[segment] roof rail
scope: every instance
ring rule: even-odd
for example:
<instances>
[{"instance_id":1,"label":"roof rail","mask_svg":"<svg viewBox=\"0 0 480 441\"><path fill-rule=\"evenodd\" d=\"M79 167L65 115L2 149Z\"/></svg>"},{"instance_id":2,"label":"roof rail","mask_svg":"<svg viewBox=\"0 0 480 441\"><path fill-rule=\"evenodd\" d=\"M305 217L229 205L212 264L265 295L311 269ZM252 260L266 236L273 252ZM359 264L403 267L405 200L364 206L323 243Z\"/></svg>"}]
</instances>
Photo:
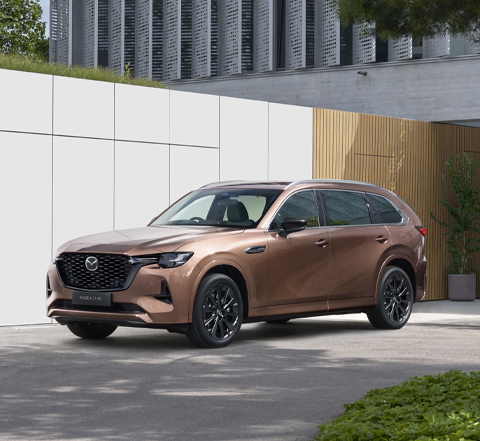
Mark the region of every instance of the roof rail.
<instances>
[{"instance_id":1,"label":"roof rail","mask_svg":"<svg viewBox=\"0 0 480 441\"><path fill-rule=\"evenodd\" d=\"M237 183L246 182L250 182L246 180L232 180L230 181L226 181L214 182L206 184L199 188L205 188L213 185L218 186L225 186Z\"/></svg>"},{"instance_id":2,"label":"roof rail","mask_svg":"<svg viewBox=\"0 0 480 441\"><path fill-rule=\"evenodd\" d=\"M357 184L366 185L378 188L380 188L380 187L374 184L369 183L360 181L349 180L333 179L313 179L309 180L302 180L291 182L285 189L285 190L292 186L305 183L338 183Z\"/></svg>"}]
</instances>

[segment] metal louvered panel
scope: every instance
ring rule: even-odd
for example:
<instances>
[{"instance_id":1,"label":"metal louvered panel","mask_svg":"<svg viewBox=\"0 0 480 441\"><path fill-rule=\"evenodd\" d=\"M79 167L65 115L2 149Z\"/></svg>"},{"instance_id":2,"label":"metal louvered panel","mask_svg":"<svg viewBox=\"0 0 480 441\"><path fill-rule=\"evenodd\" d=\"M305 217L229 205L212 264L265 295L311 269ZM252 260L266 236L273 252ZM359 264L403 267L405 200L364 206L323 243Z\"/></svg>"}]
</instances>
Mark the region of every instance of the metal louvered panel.
<instances>
[{"instance_id":1,"label":"metal louvered panel","mask_svg":"<svg viewBox=\"0 0 480 441\"><path fill-rule=\"evenodd\" d=\"M254 36L253 32L254 10L253 0L242 0L241 35L241 72L253 72L253 40Z\"/></svg>"},{"instance_id":2,"label":"metal louvered panel","mask_svg":"<svg viewBox=\"0 0 480 441\"><path fill-rule=\"evenodd\" d=\"M135 76L135 38L136 40L135 31L135 0L124 0L125 4L124 27L124 64L129 64L129 67L131 76Z\"/></svg>"},{"instance_id":3,"label":"metal louvered panel","mask_svg":"<svg viewBox=\"0 0 480 441\"><path fill-rule=\"evenodd\" d=\"M49 59L50 63L57 61L56 60L56 56L57 52L56 52L58 33L58 0L51 0L50 3L50 16L49 14L50 22L49 49Z\"/></svg>"},{"instance_id":4,"label":"metal louvered panel","mask_svg":"<svg viewBox=\"0 0 480 441\"><path fill-rule=\"evenodd\" d=\"M242 4L241 0L221 0L219 4L219 63L220 75L225 75L241 73L241 14Z\"/></svg>"},{"instance_id":5,"label":"metal louvered panel","mask_svg":"<svg viewBox=\"0 0 480 441\"><path fill-rule=\"evenodd\" d=\"M97 38L97 65L99 66L108 67L108 58L109 36L108 9L108 0L97 0L98 6L98 18L97 27L98 31Z\"/></svg>"},{"instance_id":6,"label":"metal louvered panel","mask_svg":"<svg viewBox=\"0 0 480 441\"><path fill-rule=\"evenodd\" d=\"M152 24L151 22L152 30L152 57L151 62L152 78L156 80L161 80L163 72L163 0L152 0Z\"/></svg>"},{"instance_id":7,"label":"metal louvered panel","mask_svg":"<svg viewBox=\"0 0 480 441\"><path fill-rule=\"evenodd\" d=\"M423 58L431 58L444 56L450 54L450 36L447 34L446 36L437 38L423 38Z\"/></svg>"},{"instance_id":8,"label":"metal louvered panel","mask_svg":"<svg viewBox=\"0 0 480 441\"><path fill-rule=\"evenodd\" d=\"M405 60L412 59L413 51L412 38L403 38L398 40L394 40L388 39L388 61Z\"/></svg>"},{"instance_id":9,"label":"metal louvered panel","mask_svg":"<svg viewBox=\"0 0 480 441\"><path fill-rule=\"evenodd\" d=\"M305 35L306 39L305 50L306 67L314 67L315 45L315 0L306 0Z\"/></svg>"},{"instance_id":10,"label":"metal louvered panel","mask_svg":"<svg viewBox=\"0 0 480 441\"><path fill-rule=\"evenodd\" d=\"M180 63L181 61L180 71L182 79L191 78L192 52L192 0L181 0L181 11L180 34L181 38L180 47Z\"/></svg>"},{"instance_id":11,"label":"metal louvered panel","mask_svg":"<svg viewBox=\"0 0 480 441\"><path fill-rule=\"evenodd\" d=\"M218 74L218 21L218 0L211 0L211 18L210 22L211 34L211 76L217 76Z\"/></svg>"},{"instance_id":12,"label":"metal louvered panel","mask_svg":"<svg viewBox=\"0 0 480 441\"><path fill-rule=\"evenodd\" d=\"M376 62L376 36L365 35L364 31L365 27L363 25L353 24L352 30L353 50L353 64L366 63ZM366 29L374 29L374 26L370 26Z\"/></svg>"},{"instance_id":13,"label":"metal louvered panel","mask_svg":"<svg viewBox=\"0 0 480 441\"><path fill-rule=\"evenodd\" d=\"M287 70L305 67L306 65L306 0L288 0L286 4L285 31L285 36L286 40L285 47L285 69Z\"/></svg>"},{"instance_id":14,"label":"metal louvered panel","mask_svg":"<svg viewBox=\"0 0 480 441\"><path fill-rule=\"evenodd\" d=\"M211 76L211 11L212 9L211 0L193 0L192 34L192 77L194 78Z\"/></svg>"},{"instance_id":15,"label":"metal louvered panel","mask_svg":"<svg viewBox=\"0 0 480 441\"><path fill-rule=\"evenodd\" d=\"M180 36L181 26L180 20L181 18L181 5L180 0L164 0L164 41L163 52L164 56L163 69L163 79L168 80L181 79L180 45L181 35Z\"/></svg>"},{"instance_id":16,"label":"metal louvered panel","mask_svg":"<svg viewBox=\"0 0 480 441\"><path fill-rule=\"evenodd\" d=\"M318 10L316 16L316 27L318 35L315 40L319 42L316 54L316 60L315 64L319 67L328 66L340 65L340 22L330 0L319 0L318 5Z\"/></svg>"},{"instance_id":17,"label":"metal louvered panel","mask_svg":"<svg viewBox=\"0 0 480 441\"><path fill-rule=\"evenodd\" d=\"M124 0L110 0L110 36L109 59L109 68L123 77L124 69L123 35L124 35L123 27L124 5Z\"/></svg>"},{"instance_id":18,"label":"metal louvered panel","mask_svg":"<svg viewBox=\"0 0 480 441\"><path fill-rule=\"evenodd\" d=\"M137 0L136 9L136 57L135 61L136 67L136 77L148 78L152 77L151 57L152 51L152 28L151 24L152 12L152 0Z\"/></svg>"},{"instance_id":19,"label":"metal louvered panel","mask_svg":"<svg viewBox=\"0 0 480 441\"><path fill-rule=\"evenodd\" d=\"M274 70L274 0L257 0L254 5L254 65L253 67L255 72L265 72Z\"/></svg>"},{"instance_id":20,"label":"metal louvered panel","mask_svg":"<svg viewBox=\"0 0 480 441\"><path fill-rule=\"evenodd\" d=\"M82 13L83 17L83 42L82 65L85 67L97 67L97 37L98 33L97 29L98 17L98 0L83 0L83 9Z\"/></svg>"},{"instance_id":21,"label":"metal louvered panel","mask_svg":"<svg viewBox=\"0 0 480 441\"><path fill-rule=\"evenodd\" d=\"M55 54L55 61L60 64L66 64L71 65L72 60L71 47L71 32L72 24L70 11L71 11L71 0L56 0L56 16L57 20Z\"/></svg>"}]
</instances>

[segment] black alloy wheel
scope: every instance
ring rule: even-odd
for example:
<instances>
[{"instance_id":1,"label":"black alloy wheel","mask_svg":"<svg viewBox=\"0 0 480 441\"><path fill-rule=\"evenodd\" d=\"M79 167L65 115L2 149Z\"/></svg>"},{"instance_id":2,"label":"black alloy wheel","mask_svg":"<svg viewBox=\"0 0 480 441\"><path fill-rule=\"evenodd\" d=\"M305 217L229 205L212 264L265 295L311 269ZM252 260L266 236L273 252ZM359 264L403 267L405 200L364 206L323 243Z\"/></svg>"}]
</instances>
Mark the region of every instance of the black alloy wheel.
<instances>
[{"instance_id":1,"label":"black alloy wheel","mask_svg":"<svg viewBox=\"0 0 480 441\"><path fill-rule=\"evenodd\" d=\"M82 338L87 339L102 339L107 337L113 333L116 330L117 326L106 323L99 323L77 322L67 323L68 329L75 335Z\"/></svg>"},{"instance_id":2,"label":"black alloy wheel","mask_svg":"<svg viewBox=\"0 0 480 441\"><path fill-rule=\"evenodd\" d=\"M382 276L379 288L377 310L366 313L371 324L380 329L398 329L404 326L408 320L411 314L413 302L413 289L409 276L400 268L392 266L386 268Z\"/></svg>"},{"instance_id":3,"label":"black alloy wheel","mask_svg":"<svg viewBox=\"0 0 480 441\"><path fill-rule=\"evenodd\" d=\"M234 281L227 276L220 274L213 274L206 277L201 283L196 296L194 304L192 320L187 335L191 342L200 347L211 347L216 348L228 346L240 330L243 317L243 305L240 292Z\"/></svg>"}]
</instances>

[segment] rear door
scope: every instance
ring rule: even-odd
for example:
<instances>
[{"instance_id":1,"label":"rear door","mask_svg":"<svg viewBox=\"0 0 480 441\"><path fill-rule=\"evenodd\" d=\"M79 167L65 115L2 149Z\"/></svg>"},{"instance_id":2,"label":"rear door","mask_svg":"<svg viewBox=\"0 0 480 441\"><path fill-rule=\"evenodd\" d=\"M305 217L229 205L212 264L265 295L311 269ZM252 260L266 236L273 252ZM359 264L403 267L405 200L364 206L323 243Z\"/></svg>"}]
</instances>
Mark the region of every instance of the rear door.
<instances>
[{"instance_id":1,"label":"rear door","mask_svg":"<svg viewBox=\"0 0 480 441\"><path fill-rule=\"evenodd\" d=\"M378 216L370 207L362 192L339 190L321 190L323 206L327 214L327 227L329 231L331 247L330 262L330 279L329 310L371 306L375 301L377 278L382 264L389 252L391 244L389 230L382 224L378 223Z\"/></svg>"}]
</instances>

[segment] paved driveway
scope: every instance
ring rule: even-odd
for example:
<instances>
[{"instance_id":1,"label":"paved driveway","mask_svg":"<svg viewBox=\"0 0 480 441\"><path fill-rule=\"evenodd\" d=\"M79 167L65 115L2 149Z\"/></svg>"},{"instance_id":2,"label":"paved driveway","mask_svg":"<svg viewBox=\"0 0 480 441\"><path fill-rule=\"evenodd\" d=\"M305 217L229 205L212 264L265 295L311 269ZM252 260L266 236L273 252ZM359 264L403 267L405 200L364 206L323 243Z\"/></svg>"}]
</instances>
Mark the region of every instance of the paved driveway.
<instances>
[{"instance_id":1,"label":"paved driveway","mask_svg":"<svg viewBox=\"0 0 480 441\"><path fill-rule=\"evenodd\" d=\"M317 435L316 425L342 414L342 403L355 401L370 389L394 385L415 375L434 374L452 369L480 370L480 299L472 303L430 302L417 307L410 323L401 331L379 331L372 328L363 316L356 315L295 320L285 325L251 324L243 327L236 342L224 350L200 350L192 347L184 336L153 330L120 329L104 341L85 341L75 337L64 327L57 325L0 328L0 440L46 439L88 440L101 439L130 440L309 440Z\"/></svg>"}]
</instances>

